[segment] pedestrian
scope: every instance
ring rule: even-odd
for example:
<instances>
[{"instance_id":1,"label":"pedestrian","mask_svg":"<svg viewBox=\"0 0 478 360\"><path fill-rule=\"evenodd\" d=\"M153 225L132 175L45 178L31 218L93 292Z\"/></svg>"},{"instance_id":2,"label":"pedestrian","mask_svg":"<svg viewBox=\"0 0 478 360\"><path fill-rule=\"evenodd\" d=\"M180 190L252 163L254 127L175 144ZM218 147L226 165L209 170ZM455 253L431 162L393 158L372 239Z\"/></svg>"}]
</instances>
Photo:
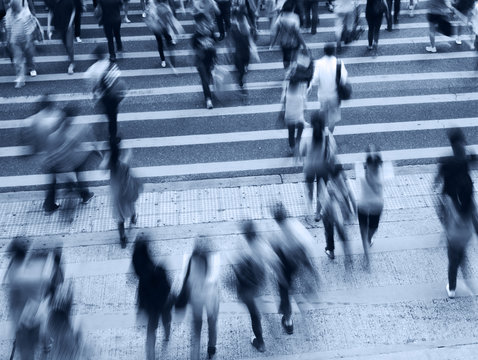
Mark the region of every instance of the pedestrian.
<instances>
[{"instance_id":1,"label":"pedestrian","mask_svg":"<svg viewBox=\"0 0 478 360\"><path fill-rule=\"evenodd\" d=\"M341 119L340 101L338 97L338 83L345 84L347 81L348 73L342 60L339 61L335 55L336 51L336 47L334 43L327 43L324 47L324 56L318 60L315 61L314 68L314 74L311 82L309 86L309 92L313 85L318 85L318 99L320 103L320 110L324 113L325 117L326 125L332 134L336 125ZM338 75L340 70L340 78Z\"/></svg>"},{"instance_id":2,"label":"pedestrian","mask_svg":"<svg viewBox=\"0 0 478 360\"><path fill-rule=\"evenodd\" d=\"M283 4L281 12L271 30L271 34L273 34L272 40L270 46L270 50L278 40L283 53L283 60L284 68L287 69L292 61L294 60L301 46L306 48L306 44L300 32L300 20L298 15L294 13L295 5L289 1Z\"/></svg>"},{"instance_id":3,"label":"pedestrian","mask_svg":"<svg viewBox=\"0 0 478 360\"><path fill-rule=\"evenodd\" d=\"M131 170L129 164L131 157L131 152L122 154L119 144L116 146L112 147L109 162L110 176L111 174L110 183L113 206L113 213L114 217L117 221L121 247L125 249L127 242L127 238L125 232L125 222L128 218L133 226L137 223L137 216L135 206L137 200L142 189L142 186L138 179L131 174ZM121 142L118 137L118 143Z\"/></svg>"},{"instance_id":4,"label":"pedestrian","mask_svg":"<svg viewBox=\"0 0 478 360\"><path fill-rule=\"evenodd\" d=\"M231 25L231 0L215 0L218 6L219 12L216 16L216 21L220 35L217 41L222 41L225 37L229 32Z\"/></svg>"},{"instance_id":5,"label":"pedestrian","mask_svg":"<svg viewBox=\"0 0 478 360\"><path fill-rule=\"evenodd\" d=\"M146 355L146 360L156 360L155 353L156 333L159 323L159 319L161 318L164 328L165 341L169 340L171 325L171 306L170 295L171 285L163 265L154 262L149 250L149 239L143 235L138 235L135 242L132 259L132 263L135 273L139 280L137 294L137 304L139 312L145 316L147 320Z\"/></svg>"},{"instance_id":6,"label":"pedestrian","mask_svg":"<svg viewBox=\"0 0 478 360\"><path fill-rule=\"evenodd\" d=\"M258 235L253 221L246 221L242 227L247 245L234 263L233 267L236 278L237 290L238 297L246 306L250 315L254 337L251 343L259 352L265 352L265 346L261 322L261 315L257 305L256 297L259 295L259 291L264 288L266 270L265 265L272 255Z\"/></svg>"},{"instance_id":7,"label":"pedestrian","mask_svg":"<svg viewBox=\"0 0 478 360\"><path fill-rule=\"evenodd\" d=\"M345 227L345 222L351 219L355 211L356 205L355 199L345 176L342 164L336 163L330 172L327 186L321 178L320 183L321 188L320 193L323 197L322 201L324 212L323 218L326 241L326 245L325 252L330 259L335 259L334 251L335 249L334 238L334 230L336 230L343 243L344 249L344 254L347 256L349 252L348 249L349 240ZM348 262L344 260L346 267Z\"/></svg>"},{"instance_id":8,"label":"pedestrian","mask_svg":"<svg viewBox=\"0 0 478 360\"><path fill-rule=\"evenodd\" d=\"M192 7L193 5L192 13L195 20L197 15L202 14L206 16L208 24L212 29L216 18L220 11L216 1L214 0L192 0Z\"/></svg>"},{"instance_id":9,"label":"pedestrian","mask_svg":"<svg viewBox=\"0 0 478 360\"><path fill-rule=\"evenodd\" d=\"M74 0L56 0L53 10L53 23L55 30L59 32L61 39L67 53L69 61L68 72L70 75L74 73L75 64L74 63L74 47L73 43L74 33L73 24L76 14L76 6Z\"/></svg>"},{"instance_id":10,"label":"pedestrian","mask_svg":"<svg viewBox=\"0 0 478 360\"><path fill-rule=\"evenodd\" d=\"M131 21L128 17L129 4L129 0L123 0L122 2L122 6L124 13L124 22L127 23L131 23ZM144 7L144 0L140 0L142 7Z\"/></svg>"},{"instance_id":11,"label":"pedestrian","mask_svg":"<svg viewBox=\"0 0 478 360\"><path fill-rule=\"evenodd\" d=\"M427 52L436 53L437 51L435 44L435 38L436 32L442 33L444 35L450 37L453 33L453 29L449 19L450 11L449 2L446 0L431 0L429 3L429 7L427 15L427 19L429 23L429 31L430 45L425 48Z\"/></svg>"},{"instance_id":12,"label":"pedestrian","mask_svg":"<svg viewBox=\"0 0 478 360\"><path fill-rule=\"evenodd\" d=\"M270 243L279 260L280 265L279 270L276 274L277 278L280 298L279 313L283 315L281 321L283 327L287 334L291 335L294 331L290 298L290 292L299 275L303 277L301 280L305 282L307 296L316 288L316 274L311 261L314 252L311 246L312 242L312 237L305 227L296 219L288 217L287 213L283 205L280 203L273 207L273 216L281 231L279 235Z\"/></svg>"},{"instance_id":13,"label":"pedestrian","mask_svg":"<svg viewBox=\"0 0 478 360\"><path fill-rule=\"evenodd\" d=\"M387 31L392 31L392 30L393 25L395 25L397 25L399 21L398 18L400 11L400 0L387 0L386 16L387 24ZM393 17L392 14L392 5L393 7ZM392 19L393 20L393 24L392 26Z\"/></svg>"},{"instance_id":14,"label":"pedestrian","mask_svg":"<svg viewBox=\"0 0 478 360\"><path fill-rule=\"evenodd\" d=\"M336 0L336 5L334 8L334 12L336 16L335 29L336 41L337 45L337 49L341 49L342 41L349 40L345 37L353 30L354 22L354 14L355 6L354 4L355 0Z\"/></svg>"},{"instance_id":15,"label":"pedestrian","mask_svg":"<svg viewBox=\"0 0 478 360\"><path fill-rule=\"evenodd\" d=\"M94 49L93 55L97 61L84 73L83 77L90 80L93 84L93 98L98 100L108 120L109 143L111 148L116 147L118 131L117 118L120 104L124 98L126 93L126 87L121 77L121 72L118 66L113 61L107 59L106 49L100 45Z\"/></svg>"},{"instance_id":16,"label":"pedestrian","mask_svg":"<svg viewBox=\"0 0 478 360\"><path fill-rule=\"evenodd\" d=\"M218 265L214 260L219 258L210 252L205 237L199 237L196 241L192 254L188 262L181 292L177 298L176 307L178 309L184 308L188 303L191 307L193 320L192 329L190 360L198 360L200 357L200 343L203 313L204 308L206 309L208 328L208 343L207 350L209 359L211 359L216 355L217 332L217 323L219 308Z\"/></svg>"},{"instance_id":17,"label":"pedestrian","mask_svg":"<svg viewBox=\"0 0 478 360\"><path fill-rule=\"evenodd\" d=\"M215 46L214 30L206 15L204 13L200 13L195 16L195 31L192 40L192 46L195 52L195 64L200 77L207 108L212 109L213 108L211 91L209 85L212 79L212 71L215 65L216 59L216 51Z\"/></svg>"},{"instance_id":18,"label":"pedestrian","mask_svg":"<svg viewBox=\"0 0 478 360\"><path fill-rule=\"evenodd\" d=\"M378 46L379 34L384 12L388 12L388 6L385 0L367 0L365 13L369 29L368 32L368 50L373 52L373 56L376 56L378 53Z\"/></svg>"},{"instance_id":19,"label":"pedestrian","mask_svg":"<svg viewBox=\"0 0 478 360\"><path fill-rule=\"evenodd\" d=\"M310 27L311 31L311 34L314 35L317 33L317 25L319 24L319 20L318 11L319 1L317 0L304 0L305 22L305 28L309 29Z\"/></svg>"},{"instance_id":20,"label":"pedestrian","mask_svg":"<svg viewBox=\"0 0 478 360\"><path fill-rule=\"evenodd\" d=\"M98 3L102 10L102 16L100 21L102 22L105 35L107 39L108 44L108 48L110 56L110 61L116 61L116 53L114 43L114 39L116 42L116 50L121 54L123 50L123 46L120 33L121 25L121 14L122 0L98 0Z\"/></svg>"},{"instance_id":21,"label":"pedestrian","mask_svg":"<svg viewBox=\"0 0 478 360\"><path fill-rule=\"evenodd\" d=\"M87 140L91 140L91 134L89 126L83 125L71 125L78 110L69 104L63 109L63 113L59 122L54 129L46 138L45 148L43 160L43 166L49 175L51 180L43 206L44 210L48 213L52 213L58 209L60 205L56 203L56 182L58 173L74 172L76 176L76 182L75 186L83 204L87 204L93 198L94 193L90 191L85 183L82 172L87 168L93 154L94 149L85 144Z\"/></svg>"},{"instance_id":22,"label":"pedestrian","mask_svg":"<svg viewBox=\"0 0 478 360\"><path fill-rule=\"evenodd\" d=\"M173 45L172 31L176 30L178 33L183 31L182 27L174 17L173 13L167 1L168 0L149 0L146 10L146 15L145 22L155 36L157 43L158 51L160 55L161 63L161 67L166 67L166 60L163 47L163 36L166 41L167 46L170 47ZM171 57L173 65L174 63L174 58Z\"/></svg>"},{"instance_id":23,"label":"pedestrian","mask_svg":"<svg viewBox=\"0 0 478 360\"><path fill-rule=\"evenodd\" d=\"M283 90L281 100L284 110L284 120L288 130L288 136L290 155L299 155L300 142L305 123L305 119L304 114L306 105L307 89L313 75L313 63L308 53L299 53L296 60L292 64L287 72L283 86Z\"/></svg>"},{"instance_id":24,"label":"pedestrian","mask_svg":"<svg viewBox=\"0 0 478 360\"><path fill-rule=\"evenodd\" d=\"M382 160L380 153L376 150L374 146L370 145L367 150L365 166L365 174L364 178L360 179L360 194L357 201L357 212L360 231L366 259L368 264L368 258L369 248L374 244L373 237L377 230L384 205L383 185L384 181L383 175Z\"/></svg>"},{"instance_id":25,"label":"pedestrian","mask_svg":"<svg viewBox=\"0 0 478 360\"><path fill-rule=\"evenodd\" d=\"M7 48L12 50L13 56L13 61L15 65L16 76L15 83L15 88L22 88L25 84L25 77L26 71L29 71L31 76L33 77L37 75L34 62L34 50L32 34L34 30L31 24L31 18L32 16L27 9L21 6L20 0L12 0L10 7L6 13L5 20L7 37L6 35Z\"/></svg>"},{"instance_id":26,"label":"pedestrian","mask_svg":"<svg viewBox=\"0 0 478 360\"><path fill-rule=\"evenodd\" d=\"M336 146L334 138L325 127L325 121L323 112L314 112L312 116L311 123L313 129L311 139L301 148L301 155L304 156L304 163L303 170L305 177L306 186L307 190L308 208L312 208L314 189L314 182L317 181L317 193L316 198L317 200L315 216L315 221L320 221L322 217L322 208L320 200L320 182L323 181L326 185L331 170L335 163Z\"/></svg>"},{"instance_id":27,"label":"pedestrian","mask_svg":"<svg viewBox=\"0 0 478 360\"><path fill-rule=\"evenodd\" d=\"M82 42L81 37L81 17L83 12L86 11L86 7L83 2L85 0L74 0L75 7L74 26L74 32L75 40L78 44Z\"/></svg>"},{"instance_id":28,"label":"pedestrian","mask_svg":"<svg viewBox=\"0 0 478 360\"><path fill-rule=\"evenodd\" d=\"M470 26L473 15L473 10L475 9L476 5L475 6L476 1L472 0L458 0L452 4L452 8L454 13L462 23L463 25L458 24L456 28L456 39L455 41L457 45L462 45L461 35L463 31L463 27Z\"/></svg>"}]
</instances>

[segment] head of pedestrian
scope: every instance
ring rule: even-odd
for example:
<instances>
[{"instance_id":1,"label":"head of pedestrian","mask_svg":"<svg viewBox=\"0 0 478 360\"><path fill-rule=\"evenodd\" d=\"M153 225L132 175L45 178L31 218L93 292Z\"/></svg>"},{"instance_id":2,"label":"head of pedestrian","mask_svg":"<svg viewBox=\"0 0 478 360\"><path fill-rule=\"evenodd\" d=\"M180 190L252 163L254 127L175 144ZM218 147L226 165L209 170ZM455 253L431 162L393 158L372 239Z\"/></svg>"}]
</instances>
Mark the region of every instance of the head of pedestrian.
<instances>
[{"instance_id":1,"label":"head of pedestrian","mask_svg":"<svg viewBox=\"0 0 478 360\"><path fill-rule=\"evenodd\" d=\"M99 45L95 47L93 51L93 55L97 61L102 60L106 58L108 53L106 47L103 45Z\"/></svg>"},{"instance_id":2,"label":"head of pedestrian","mask_svg":"<svg viewBox=\"0 0 478 360\"><path fill-rule=\"evenodd\" d=\"M372 144L367 147L366 164L367 168L370 169L377 169L381 166L382 162L382 158L378 149Z\"/></svg>"},{"instance_id":3,"label":"head of pedestrian","mask_svg":"<svg viewBox=\"0 0 478 360\"><path fill-rule=\"evenodd\" d=\"M26 256L30 246L30 242L29 239L23 236L17 236L12 239L12 240L7 249L7 251L12 253L12 259L19 261L22 261Z\"/></svg>"},{"instance_id":4,"label":"head of pedestrian","mask_svg":"<svg viewBox=\"0 0 478 360\"><path fill-rule=\"evenodd\" d=\"M149 249L148 245L149 239L144 233L140 233L136 238L134 245L134 252L140 254L145 255L143 256L149 257Z\"/></svg>"},{"instance_id":5,"label":"head of pedestrian","mask_svg":"<svg viewBox=\"0 0 478 360\"><path fill-rule=\"evenodd\" d=\"M448 136L454 155L458 157L462 157L466 156L466 147L465 149L466 142L465 137L463 131L459 128L454 128L449 130L448 135Z\"/></svg>"},{"instance_id":6,"label":"head of pedestrian","mask_svg":"<svg viewBox=\"0 0 478 360\"><path fill-rule=\"evenodd\" d=\"M16 14L20 13L20 12L22 8L22 4L21 6L20 0L12 0L10 4L10 7L13 13Z\"/></svg>"},{"instance_id":7,"label":"head of pedestrian","mask_svg":"<svg viewBox=\"0 0 478 360\"><path fill-rule=\"evenodd\" d=\"M279 203L274 204L271 210L274 218L279 225L283 223L285 223L284 222L288 216L286 209L282 202L277 202Z\"/></svg>"},{"instance_id":8,"label":"head of pedestrian","mask_svg":"<svg viewBox=\"0 0 478 360\"><path fill-rule=\"evenodd\" d=\"M334 43L327 43L324 47L324 53L325 55L330 57L335 56L336 52L336 44Z\"/></svg>"},{"instance_id":9,"label":"head of pedestrian","mask_svg":"<svg viewBox=\"0 0 478 360\"><path fill-rule=\"evenodd\" d=\"M242 225L242 230L246 239L249 244L253 242L256 239L257 235L255 226L253 221L251 220L246 220Z\"/></svg>"},{"instance_id":10,"label":"head of pedestrian","mask_svg":"<svg viewBox=\"0 0 478 360\"><path fill-rule=\"evenodd\" d=\"M311 121L311 125L313 130L313 134L312 137L314 141L322 141L325 130L326 118L325 112L317 110L312 113Z\"/></svg>"}]
</instances>

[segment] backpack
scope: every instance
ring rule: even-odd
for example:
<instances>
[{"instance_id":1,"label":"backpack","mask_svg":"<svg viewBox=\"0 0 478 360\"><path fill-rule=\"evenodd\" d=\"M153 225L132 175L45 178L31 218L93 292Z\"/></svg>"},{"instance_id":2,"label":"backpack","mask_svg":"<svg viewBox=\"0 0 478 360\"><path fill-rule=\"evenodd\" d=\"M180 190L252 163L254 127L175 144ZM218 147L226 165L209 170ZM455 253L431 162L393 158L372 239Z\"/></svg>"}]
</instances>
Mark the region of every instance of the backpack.
<instances>
[{"instance_id":1,"label":"backpack","mask_svg":"<svg viewBox=\"0 0 478 360\"><path fill-rule=\"evenodd\" d=\"M307 67L298 63L297 63L296 67L292 71L291 75L290 76L290 82L292 83L305 82L309 85L312 79L314 72L314 63L311 59L309 66Z\"/></svg>"},{"instance_id":2,"label":"backpack","mask_svg":"<svg viewBox=\"0 0 478 360\"><path fill-rule=\"evenodd\" d=\"M237 280L238 292L251 291L255 293L258 291L265 278L265 272L263 267L254 259L250 256L246 254L241 260L234 268Z\"/></svg>"},{"instance_id":3,"label":"backpack","mask_svg":"<svg viewBox=\"0 0 478 360\"><path fill-rule=\"evenodd\" d=\"M280 43L281 47L289 49L296 49L299 45L298 32L298 28L294 26L294 25L290 19L282 18L279 25L280 27L279 32Z\"/></svg>"}]
</instances>

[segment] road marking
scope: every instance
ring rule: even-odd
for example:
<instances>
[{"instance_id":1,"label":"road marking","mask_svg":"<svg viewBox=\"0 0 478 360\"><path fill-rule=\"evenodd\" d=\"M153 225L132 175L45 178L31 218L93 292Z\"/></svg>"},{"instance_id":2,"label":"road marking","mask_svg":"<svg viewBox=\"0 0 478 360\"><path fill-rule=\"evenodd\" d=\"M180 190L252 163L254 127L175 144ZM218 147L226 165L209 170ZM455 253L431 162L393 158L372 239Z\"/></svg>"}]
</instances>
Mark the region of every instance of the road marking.
<instances>
[{"instance_id":1,"label":"road marking","mask_svg":"<svg viewBox=\"0 0 478 360\"><path fill-rule=\"evenodd\" d=\"M162 178L166 177L200 175L238 172L261 171L265 170L295 168L301 167L292 157L282 158L260 159L221 162L199 163L142 167L133 168L132 170L135 176L139 178ZM434 159L451 154L450 147L436 147L430 148L405 149L382 151L382 157L384 161L393 161L427 159ZM0 188L6 188L47 185L51 180L50 174L36 174L34 175L4 176L0 177ZM109 181L109 176L108 172L100 170L83 171L81 174L82 178L89 182L98 181ZM354 164L365 159L366 153L359 153L339 154L338 159L343 164ZM478 152L478 145L473 145L466 147L473 152ZM69 179L58 179L58 182L67 182Z\"/></svg>"},{"instance_id":2,"label":"road marking","mask_svg":"<svg viewBox=\"0 0 478 360\"><path fill-rule=\"evenodd\" d=\"M255 141L278 140L287 138L287 132L282 129L277 130L266 130L243 132L236 132L158 137L129 139L122 139L122 146L126 149L171 147L176 146L189 146L228 143ZM356 125L347 125L337 126L334 132L334 136L342 136L377 133L402 132L445 129L457 127L464 128L478 126L478 117L472 118L463 118L401 122L360 124ZM8 147L0 147L0 157L10 157L31 155L32 152L29 146L10 146ZM86 143L87 147L93 146L99 150L106 150L110 148L107 141L99 141L97 142ZM302 137L311 137L311 128L306 128Z\"/></svg>"},{"instance_id":3,"label":"road marking","mask_svg":"<svg viewBox=\"0 0 478 360\"><path fill-rule=\"evenodd\" d=\"M388 45L393 46L399 45L422 44L429 44L429 36L418 37L396 38L380 39L380 46ZM126 52L122 54L124 59L155 58L159 57L157 51L147 51L145 52ZM39 56L35 57L35 63L61 62L69 61L67 55L56 55L54 56ZM190 49L182 50L164 51L167 56L189 56L194 55L194 51ZM92 61L96 59L93 54L79 54L75 56L75 61ZM322 49L327 42L311 42L306 45L311 49ZM347 47L365 47L369 44L367 40L360 40L347 45ZM436 36L436 42L450 43L451 39L444 36ZM218 54L224 54L232 52L233 49L221 47L216 49ZM131 37L130 41L140 41L144 37L152 41L156 39L152 36L147 36ZM258 46L258 52L270 53L269 46ZM445 54L439 53L434 54L426 54L428 60ZM10 59L0 59L0 65L10 65ZM462 40L474 40L471 35L462 36ZM276 45L272 51L281 51ZM102 38L95 42L107 42ZM375 59L380 62L381 55Z\"/></svg>"},{"instance_id":4,"label":"road marking","mask_svg":"<svg viewBox=\"0 0 478 360\"><path fill-rule=\"evenodd\" d=\"M157 111L122 113L118 114L118 122L137 121L153 121L183 118L196 118L220 116L241 115L271 113L280 111L282 104L270 104L228 107L209 109L184 109ZM351 99L342 103L342 108L359 108L361 107L407 105L474 101L478 101L478 92L470 93L446 94L436 94L409 96ZM99 114L79 115L73 121L78 124L92 124L105 122L104 116ZM21 128L25 126L25 120L2 120L0 123L0 129L4 129ZM318 110L321 105L317 102L307 102L306 106L308 110Z\"/></svg>"}]
</instances>

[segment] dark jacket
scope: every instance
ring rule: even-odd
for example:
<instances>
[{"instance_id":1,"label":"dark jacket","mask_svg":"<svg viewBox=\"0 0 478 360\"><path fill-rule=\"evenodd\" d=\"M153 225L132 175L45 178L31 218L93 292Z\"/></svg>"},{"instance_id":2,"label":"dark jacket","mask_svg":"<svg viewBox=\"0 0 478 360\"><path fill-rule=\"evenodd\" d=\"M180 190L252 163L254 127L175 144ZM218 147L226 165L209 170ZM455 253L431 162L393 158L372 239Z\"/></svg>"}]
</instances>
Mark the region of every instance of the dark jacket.
<instances>
[{"instance_id":1,"label":"dark jacket","mask_svg":"<svg viewBox=\"0 0 478 360\"><path fill-rule=\"evenodd\" d=\"M121 13L120 13L122 5L122 0L100 0L99 3L102 9L102 20L103 24L112 24L116 23L121 22Z\"/></svg>"}]
</instances>

